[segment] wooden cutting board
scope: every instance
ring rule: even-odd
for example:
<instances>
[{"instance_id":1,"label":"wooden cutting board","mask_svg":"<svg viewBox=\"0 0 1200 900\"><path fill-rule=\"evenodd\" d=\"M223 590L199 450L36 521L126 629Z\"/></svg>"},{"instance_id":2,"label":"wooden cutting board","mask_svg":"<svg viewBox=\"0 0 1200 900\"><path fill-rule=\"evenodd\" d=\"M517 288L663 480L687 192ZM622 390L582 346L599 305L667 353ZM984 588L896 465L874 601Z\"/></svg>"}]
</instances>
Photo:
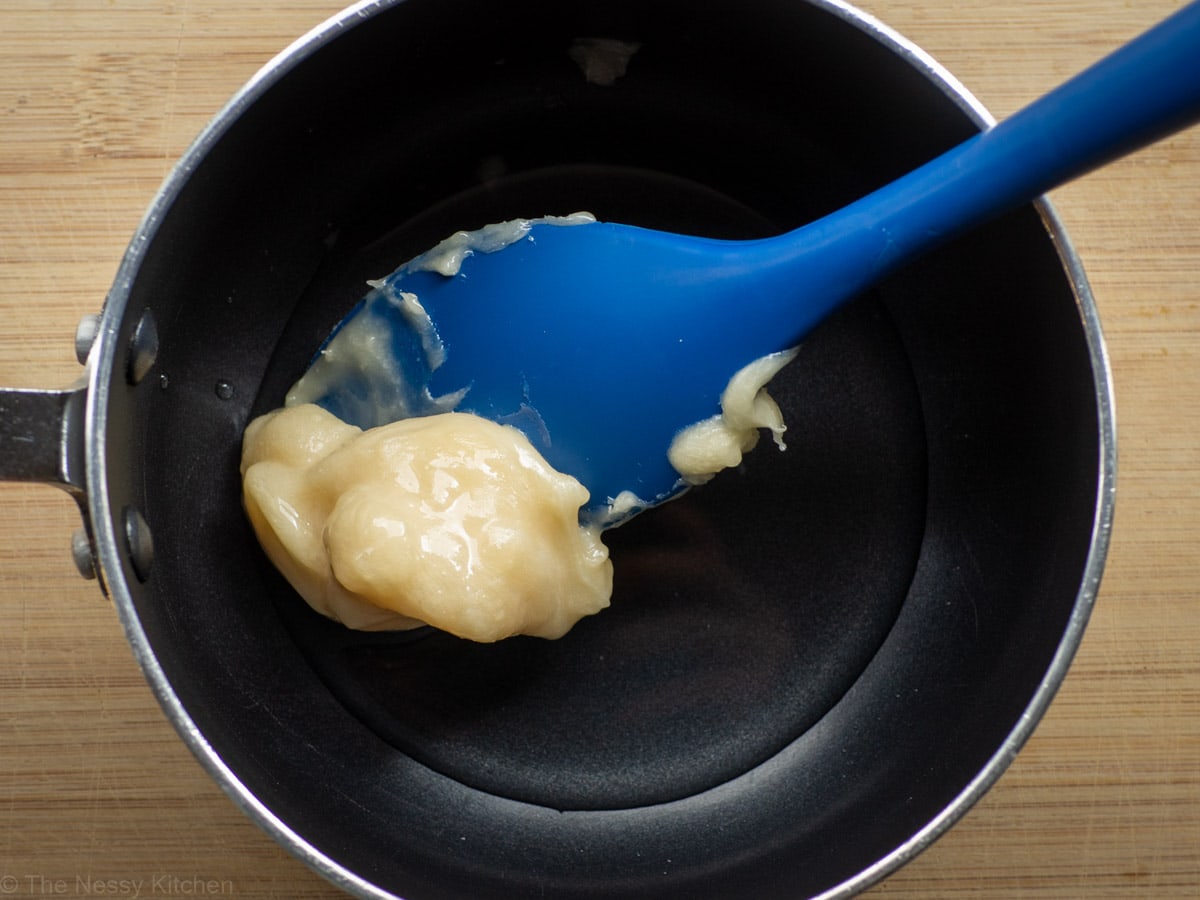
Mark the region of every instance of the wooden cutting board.
<instances>
[{"instance_id":1,"label":"wooden cutting board","mask_svg":"<svg viewBox=\"0 0 1200 900\"><path fill-rule=\"evenodd\" d=\"M1105 324L1115 380L1120 440L1119 503L1110 561L1095 615L1072 672L1041 727L1000 784L946 838L869 894L880 898L1159 898L1200 896L1200 131L1158 145L1053 195L1089 274ZM41 486L0 485L0 896L131 896L138 881L142 896L335 897L339 893L277 847L229 802L174 735L135 666L112 610L95 585L77 578L67 548L77 518L66 496ZM78 376L71 340L79 316L98 310L129 236L174 159L233 91L275 52L337 10L338 0L5 0L0 7L0 385L59 387ZM1006 115L1178 6L1173 0L864 0L865 7L934 55L1000 117Z\"/></svg>"}]
</instances>

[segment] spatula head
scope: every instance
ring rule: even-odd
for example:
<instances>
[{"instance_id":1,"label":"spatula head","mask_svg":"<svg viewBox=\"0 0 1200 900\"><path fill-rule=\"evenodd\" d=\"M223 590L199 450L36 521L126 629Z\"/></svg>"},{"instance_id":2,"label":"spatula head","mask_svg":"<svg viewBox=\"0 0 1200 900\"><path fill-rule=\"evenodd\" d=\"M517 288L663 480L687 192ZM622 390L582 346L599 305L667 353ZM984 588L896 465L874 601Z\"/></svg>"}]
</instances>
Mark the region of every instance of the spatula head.
<instances>
[{"instance_id":1,"label":"spatula head","mask_svg":"<svg viewBox=\"0 0 1200 900\"><path fill-rule=\"evenodd\" d=\"M401 418L458 409L518 427L554 467L579 479L591 493L586 515L611 523L613 501L621 497L636 509L670 498L686 487L666 457L673 437L685 427L720 412L720 397L733 373L756 357L787 347L794 336L764 329L745 314L743 298L756 288L741 245L565 216L561 219L512 222L451 238L376 283L360 305L343 321L289 397L289 402L315 402L364 429Z\"/></svg>"}]
</instances>

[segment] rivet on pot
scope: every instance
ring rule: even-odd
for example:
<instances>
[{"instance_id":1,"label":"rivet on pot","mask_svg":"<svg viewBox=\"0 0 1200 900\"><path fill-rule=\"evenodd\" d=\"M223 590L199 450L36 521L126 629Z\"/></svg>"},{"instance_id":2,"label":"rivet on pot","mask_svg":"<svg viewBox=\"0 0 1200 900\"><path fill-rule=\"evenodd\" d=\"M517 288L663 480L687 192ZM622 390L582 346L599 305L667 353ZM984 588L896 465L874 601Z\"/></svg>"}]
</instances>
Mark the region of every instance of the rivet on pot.
<instances>
[{"instance_id":1,"label":"rivet on pot","mask_svg":"<svg viewBox=\"0 0 1200 900\"><path fill-rule=\"evenodd\" d=\"M97 577L95 561L89 536L85 528L79 528L73 533L71 543L71 551L73 560L79 573L84 579L91 580Z\"/></svg>"},{"instance_id":2,"label":"rivet on pot","mask_svg":"<svg viewBox=\"0 0 1200 900\"><path fill-rule=\"evenodd\" d=\"M129 559L136 575L141 582L145 582L149 577L153 561L154 551L152 536L147 522L138 510L130 506L124 509L124 531Z\"/></svg>"},{"instance_id":3,"label":"rivet on pot","mask_svg":"<svg viewBox=\"0 0 1200 900\"><path fill-rule=\"evenodd\" d=\"M139 384L152 367L156 359L159 347L159 339L155 320L151 310L145 309L131 337L127 362L126 377L130 386Z\"/></svg>"},{"instance_id":4,"label":"rivet on pot","mask_svg":"<svg viewBox=\"0 0 1200 900\"><path fill-rule=\"evenodd\" d=\"M100 329L100 316L96 314L89 314L82 317L78 324L75 335L75 352L78 362L82 365L86 365L91 348L95 341Z\"/></svg>"}]
</instances>

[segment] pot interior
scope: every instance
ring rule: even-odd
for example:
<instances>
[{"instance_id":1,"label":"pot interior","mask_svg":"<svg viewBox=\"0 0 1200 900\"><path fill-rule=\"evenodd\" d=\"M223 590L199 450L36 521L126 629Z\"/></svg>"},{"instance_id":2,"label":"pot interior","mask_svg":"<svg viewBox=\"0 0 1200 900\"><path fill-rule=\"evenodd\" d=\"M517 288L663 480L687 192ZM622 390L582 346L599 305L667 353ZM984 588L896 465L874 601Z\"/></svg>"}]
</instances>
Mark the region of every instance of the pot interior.
<instances>
[{"instance_id":1,"label":"pot interior","mask_svg":"<svg viewBox=\"0 0 1200 900\"><path fill-rule=\"evenodd\" d=\"M124 328L151 307L162 341L155 373L136 388L114 384L108 431L111 507L144 509L157 549L148 580L130 579L128 609L174 696L229 772L234 796L254 796L294 834L294 849L356 892L405 896L793 897L862 886L930 821L962 812L964 791L1021 732L1057 654L1077 640L1104 454L1094 347L1076 292L1038 211L1025 208L951 245L860 298L823 324L773 386L789 427L786 453L765 443L737 470L606 535L617 572L612 607L553 643L529 638L478 646L428 630L383 636L352 633L311 613L265 561L242 514L238 468L241 431L251 417L276 406L330 329L376 278L453 231L504 219L589 210L601 218L723 237L756 237L795 227L887 181L978 130L968 106L909 53L838 6L801 2L517 2L484 6L452 0L409 0L384 6L297 54L285 70L244 95L176 181L124 300ZM622 42L629 65L612 83L596 75L597 38Z\"/></svg>"}]
</instances>

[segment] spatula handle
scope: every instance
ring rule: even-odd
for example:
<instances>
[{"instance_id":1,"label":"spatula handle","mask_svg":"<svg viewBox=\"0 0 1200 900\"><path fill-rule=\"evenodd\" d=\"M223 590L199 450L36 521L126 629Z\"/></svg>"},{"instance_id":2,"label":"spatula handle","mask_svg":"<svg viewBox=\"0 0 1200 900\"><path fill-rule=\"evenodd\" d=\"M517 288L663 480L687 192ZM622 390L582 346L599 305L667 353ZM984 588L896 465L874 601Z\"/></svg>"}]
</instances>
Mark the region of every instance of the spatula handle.
<instances>
[{"instance_id":1,"label":"spatula handle","mask_svg":"<svg viewBox=\"0 0 1200 900\"><path fill-rule=\"evenodd\" d=\"M1200 120L1200 2L1194 2L983 135L978 140L995 158L993 166L1000 181L995 191L1009 190L1018 203L1150 144Z\"/></svg>"},{"instance_id":2,"label":"spatula handle","mask_svg":"<svg viewBox=\"0 0 1200 900\"><path fill-rule=\"evenodd\" d=\"M839 277L845 291L832 306L935 245L1112 160L1147 145L1200 120L1200 2L1194 2L1016 114L876 192L803 230L808 246L821 246L825 261L844 259L846 264Z\"/></svg>"}]
</instances>

